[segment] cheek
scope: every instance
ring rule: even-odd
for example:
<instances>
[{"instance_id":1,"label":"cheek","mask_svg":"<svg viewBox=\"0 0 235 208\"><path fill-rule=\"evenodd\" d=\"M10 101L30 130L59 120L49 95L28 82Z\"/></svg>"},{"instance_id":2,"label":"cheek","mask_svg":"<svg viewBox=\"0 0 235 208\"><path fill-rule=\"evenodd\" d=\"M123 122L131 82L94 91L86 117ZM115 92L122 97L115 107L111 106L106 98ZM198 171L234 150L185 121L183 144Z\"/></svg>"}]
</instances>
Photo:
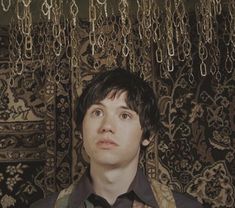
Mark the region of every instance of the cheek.
<instances>
[{"instance_id":1,"label":"cheek","mask_svg":"<svg viewBox=\"0 0 235 208\"><path fill-rule=\"evenodd\" d=\"M87 140L85 138L83 141L83 145L86 152L90 157L90 153L88 152L90 152L89 148L90 150L90 146Z\"/></svg>"},{"instance_id":2,"label":"cheek","mask_svg":"<svg viewBox=\"0 0 235 208\"><path fill-rule=\"evenodd\" d=\"M92 125L88 119L84 118L82 125L82 134L83 144L86 151L88 154L88 152L90 148L91 139L89 138L92 138L92 135L94 131L92 129Z\"/></svg>"},{"instance_id":3,"label":"cheek","mask_svg":"<svg viewBox=\"0 0 235 208\"><path fill-rule=\"evenodd\" d=\"M129 142L129 145L140 145L142 138L142 130L139 128L134 128L130 129L126 128L126 131L122 131L123 138L124 137L125 137L128 144Z\"/></svg>"},{"instance_id":4,"label":"cheek","mask_svg":"<svg viewBox=\"0 0 235 208\"><path fill-rule=\"evenodd\" d=\"M95 144L93 137L94 139L94 137L91 132L85 132L87 133L83 133L83 146L85 150L85 151L90 158L92 154L93 151L94 153L94 142Z\"/></svg>"},{"instance_id":5,"label":"cheek","mask_svg":"<svg viewBox=\"0 0 235 208\"><path fill-rule=\"evenodd\" d=\"M94 127L94 125L91 119L89 119L86 117L85 117L82 124L82 128L83 136L88 135L89 135L90 131L91 133Z\"/></svg>"},{"instance_id":6,"label":"cheek","mask_svg":"<svg viewBox=\"0 0 235 208\"><path fill-rule=\"evenodd\" d=\"M95 132L92 128L91 129L89 125L87 126L88 125L84 125L82 129L83 133L83 139L84 147L89 147L92 143L92 139L93 141L95 136L94 133Z\"/></svg>"}]
</instances>

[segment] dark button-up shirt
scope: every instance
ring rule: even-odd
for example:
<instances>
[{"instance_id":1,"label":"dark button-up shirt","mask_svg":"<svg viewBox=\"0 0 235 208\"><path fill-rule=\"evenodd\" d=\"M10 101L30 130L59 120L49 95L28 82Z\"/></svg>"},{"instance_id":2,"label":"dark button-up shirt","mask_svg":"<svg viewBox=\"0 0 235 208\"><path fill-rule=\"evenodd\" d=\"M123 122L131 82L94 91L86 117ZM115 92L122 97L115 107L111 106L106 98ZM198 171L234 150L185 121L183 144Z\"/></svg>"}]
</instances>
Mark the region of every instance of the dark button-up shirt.
<instances>
[{"instance_id":1,"label":"dark button-up shirt","mask_svg":"<svg viewBox=\"0 0 235 208\"><path fill-rule=\"evenodd\" d=\"M100 207L105 208L118 208L131 207L133 203L134 200L142 202L152 207L157 207L157 202L156 202L150 185L147 179L143 173L141 169L138 169L136 175L127 192L127 193L119 195L112 207L104 198L95 194L92 186L91 179L89 176L88 172L84 174L80 181L77 185L71 196L70 201L70 208L77 208L79 204L80 205L84 203L84 200L88 199L94 206L96 208Z\"/></svg>"},{"instance_id":2,"label":"dark button-up shirt","mask_svg":"<svg viewBox=\"0 0 235 208\"><path fill-rule=\"evenodd\" d=\"M100 196L96 195L93 189L91 179L89 175L89 170L85 173L76 185L69 199L69 204L68 208L85 208L84 202L87 200L94 205L94 208L131 208L133 204L134 200L141 202L153 208L159 208L159 207L156 201L152 190L149 182L147 178L143 173L141 169L138 169L136 175L129 188L127 192L118 196L114 204L110 205L107 200ZM176 203L176 208L202 208L201 204L200 204L195 200L191 197L184 195L180 193L172 192ZM33 204L30 208L53 208L57 197L58 193L51 196L41 200Z\"/></svg>"}]
</instances>

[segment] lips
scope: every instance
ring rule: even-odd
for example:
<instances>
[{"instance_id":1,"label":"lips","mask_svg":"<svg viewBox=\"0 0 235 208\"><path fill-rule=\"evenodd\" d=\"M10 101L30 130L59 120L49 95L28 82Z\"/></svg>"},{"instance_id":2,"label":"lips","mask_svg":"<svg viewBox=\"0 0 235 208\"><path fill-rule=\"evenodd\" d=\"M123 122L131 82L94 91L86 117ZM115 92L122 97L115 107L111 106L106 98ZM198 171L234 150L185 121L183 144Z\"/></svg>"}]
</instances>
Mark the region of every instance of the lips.
<instances>
[{"instance_id":1,"label":"lips","mask_svg":"<svg viewBox=\"0 0 235 208\"><path fill-rule=\"evenodd\" d=\"M112 140L110 139L101 139L96 143L98 147L102 148L107 149L118 146L118 144Z\"/></svg>"}]
</instances>

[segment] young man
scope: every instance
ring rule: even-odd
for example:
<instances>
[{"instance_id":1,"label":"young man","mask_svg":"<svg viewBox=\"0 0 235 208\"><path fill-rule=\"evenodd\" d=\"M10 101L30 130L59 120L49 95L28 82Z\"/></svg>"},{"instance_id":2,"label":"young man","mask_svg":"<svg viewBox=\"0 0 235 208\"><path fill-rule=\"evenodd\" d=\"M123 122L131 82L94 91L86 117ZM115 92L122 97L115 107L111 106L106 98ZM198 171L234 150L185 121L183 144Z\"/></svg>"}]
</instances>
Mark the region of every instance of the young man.
<instances>
[{"instance_id":1,"label":"young man","mask_svg":"<svg viewBox=\"0 0 235 208\"><path fill-rule=\"evenodd\" d=\"M138 76L124 69L116 69L102 72L95 76L83 91L78 103L78 125L82 136L84 147L90 159L90 166L79 182L60 192L37 202L30 208L99 208L129 208L133 207L172 208L198 208L202 207L198 202L182 194L173 192L165 186L154 180L149 180L138 167L139 156L141 151L148 145L156 133L158 120L158 112L154 94L152 90L147 83Z\"/></svg>"}]
</instances>

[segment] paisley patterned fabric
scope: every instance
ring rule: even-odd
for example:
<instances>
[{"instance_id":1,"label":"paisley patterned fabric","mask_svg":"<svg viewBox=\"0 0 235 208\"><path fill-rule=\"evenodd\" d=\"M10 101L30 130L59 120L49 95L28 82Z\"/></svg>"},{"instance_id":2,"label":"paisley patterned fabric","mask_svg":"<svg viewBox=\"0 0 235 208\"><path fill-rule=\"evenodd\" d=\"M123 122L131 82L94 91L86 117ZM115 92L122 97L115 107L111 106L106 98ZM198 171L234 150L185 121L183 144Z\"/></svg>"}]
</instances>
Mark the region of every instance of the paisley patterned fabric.
<instances>
[{"instance_id":1,"label":"paisley patterned fabric","mask_svg":"<svg viewBox=\"0 0 235 208\"><path fill-rule=\"evenodd\" d=\"M176 205L174 200L173 195L171 191L168 186L165 185L160 183L156 180L151 180L151 186L157 202L158 202L159 208L176 208Z\"/></svg>"}]
</instances>

